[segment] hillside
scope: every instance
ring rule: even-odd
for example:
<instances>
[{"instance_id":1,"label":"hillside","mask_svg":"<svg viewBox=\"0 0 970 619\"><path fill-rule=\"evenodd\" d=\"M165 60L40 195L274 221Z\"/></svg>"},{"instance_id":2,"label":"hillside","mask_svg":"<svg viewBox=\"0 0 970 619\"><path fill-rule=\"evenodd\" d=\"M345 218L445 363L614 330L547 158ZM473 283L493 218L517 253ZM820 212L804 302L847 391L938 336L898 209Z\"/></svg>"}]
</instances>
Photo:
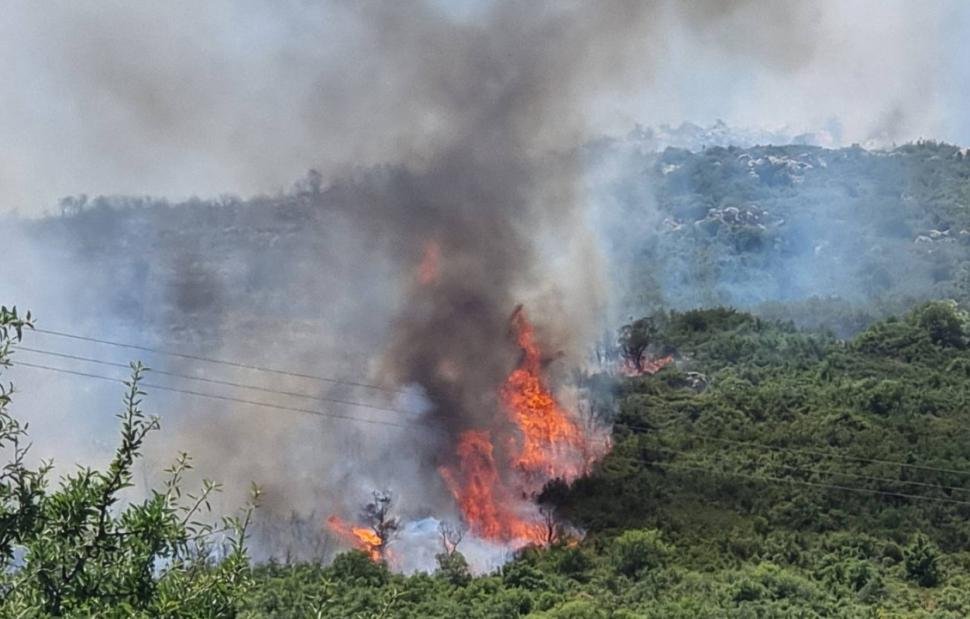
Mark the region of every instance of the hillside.
<instances>
[{"instance_id":1,"label":"hillside","mask_svg":"<svg viewBox=\"0 0 970 619\"><path fill-rule=\"evenodd\" d=\"M802 326L833 328L844 336L855 332L873 318L902 311L920 299L947 297L965 299L970 289L970 265L966 262L970 236L970 162L961 148L930 142L905 145L889 151L870 151L857 147L836 150L804 145L712 148L697 152L669 148L658 154L640 149L635 135L627 139L601 143L590 148L591 166L602 171L592 189L610 223L611 238L623 238L622 229L634 240L614 243L617 264L628 265L627 315L638 315L637 307L677 308L722 305L750 308L767 317L795 319Z\"/></svg>"},{"instance_id":2,"label":"hillside","mask_svg":"<svg viewBox=\"0 0 970 619\"><path fill-rule=\"evenodd\" d=\"M317 510L346 500L323 485L334 467L337 488L347 460L370 470L366 482L376 484L398 467L365 432L343 434L311 420L197 403L184 411L152 392L176 436L199 438L204 472L280 472L275 492L247 532L258 537L261 514L280 535L254 541L267 565L238 543L193 550L171 487L133 510L135 519L150 518L148 542L119 515L116 541L101 549L75 518L103 529L86 505L103 478L82 473L62 488L27 475L0 477L3 566L36 565L46 576L18 583L15 569L0 584L13 609L56 608L80 616L104 612L157 616L164 609L215 595L223 614L258 617L675 617L904 616L963 617L970 614L970 449L970 333L965 309L970 301L970 161L957 146L927 142L880 151L796 145L650 150L634 135L586 146L592 226L604 241L616 322L630 327L607 333L599 351L610 363L554 369L593 396L592 408L612 426L612 451L573 483L553 482L537 497L549 518L548 547L526 548L497 572L471 576L460 545L443 546L436 573L397 574L357 550L342 554L329 566L313 561L324 526ZM145 198L66 198L60 214L37 220L6 219L0 232L10 245L4 291L50 324L130 342L341 377L322 391L329 411L362 404L350 386L372 371L375 351L384 350L396 292L414 276L380 250L385 242L419 250L423 240L375 233L366 244L352 229L351 209L412 179L403 170L380 167L325 188L314 173L276 196L173 203ZM655 373L622 377L590 369L610 366L635 335ZM76 574L67 563L77 555L99 557L105 573L59 589L43 579ZM21 427L3 417L0 442L9 446ZM199 369L178 362L152 366L189 375ZM246 529L233 520L227 527L236 543ZM18 479L29 482L26 507L17 491ZM85 435L68 423L63 430L82 442ZM0 390L0 412L11 399Z\"/></svg>"},{"instance_id":3,"label":"hillside","mask_svg":"<svg viewBox=\"0 0 970 619\"><path fill-rule=\"evenodd\" d=\"M904 145L890 151L802 146L710 147L700 152L671 148L655 153L639 132L622 139L593 142L583 150L590 178L586 196L596 214L592 222L606 246L619 314L624 320L648 310L723 305L747 308L767 318L794 319L801 326L829 328L846 337L877 318L900 313L922 300L942 298L966 299L970 293L970 161L959 147L930 142ZM205 328L207 337L222 337L253 321L308 322L308 330L324 310L330 322L347 320L320 301L325 292L353 281L383 281L390 267L348 230L347 206L399 178L401 171L376 169L327 187L312 173L281 194L244 200L231 196L177 203L138 197L68 197L57 207L60 214L37 220L6 219L1 225L35 264L48 266L53 288L82 300L87 314L72 319L112 318L117 323L167 336ZM39 312L60 300L25 283L12 290ZM198 340L190 333L184 334L187 345ZM397 242L385 237L378 244Z\"/></svg>"},{"instance_id":4,"label":"hillside","mask_svg":"<svg viewBox=\"0 0 970 619\"><path fill-rule=\"evenodd\" d=\"M174 608L202 617L216 603L219 617L535 617L595 619L645 617L965 617L970 611L970 418L970 334L967 315L950 302L932 302L901 317L875 323L848 342L724 308L652 315L639 322L650 335L646 355L668 355L673 360L655 374L618 379L603 374L578 377L605 403L615 403L613 450L573 484L551 482L537 499L561 523L576 527L550 529L548 546L525 548L496 573L471 576L460 543L442 546L434 574L397 575L356 549L340 555L328 567L317 563L247 564L246 551L234 542L227 548L204 541L209 529L182 525L181 493L172 486L96 526L107 482L123 489L142 440L153 426L138 408L137 386L129 387L130 413L122 414L125 442L106 473L82 469L51 489L17 458L9 463L0 482L4 527L0 552L5 567L27 558L28 571L4 571L0 609L15 614L41 609L71 616L156 616ZM10 402L8 390L0 401L0 440L20 454L22 430L4 410ZM23 323L3 309L3 352ZM250 511L226 523L233 540L244 539ZM164 567L155 562L170 553L179 560Z\"/></svg>"},{"instance_id":5,"label":"hillside","mask_svg":"<svg viewBox=\"0 0 970 619\"><path fill-rule=\"evenodd\" d=\"M497 574L470 579L450 559L437 574L406 577L390 574L361 555L345 555L328 568L309 566L269 566L256 569L256 586L247 604L255 616L301 616L323 609L324 616L386 615L397 617L771 617L966 616L970 611L967 572L970 567L970 421L967 410L970 351L966 346L966 318L946 304L930 304L905 317L876 324L849 342L841 342L728 310L703 310L665 316L656 345L675 356L675 363L654 375L624 380L613 392L619 403L613 450L590 475L569 486L552 484L541 498L586 531L585 541L526 551ZM689 381L687 372L701 372L704 382Z\"/></svg>"}]
</instances>

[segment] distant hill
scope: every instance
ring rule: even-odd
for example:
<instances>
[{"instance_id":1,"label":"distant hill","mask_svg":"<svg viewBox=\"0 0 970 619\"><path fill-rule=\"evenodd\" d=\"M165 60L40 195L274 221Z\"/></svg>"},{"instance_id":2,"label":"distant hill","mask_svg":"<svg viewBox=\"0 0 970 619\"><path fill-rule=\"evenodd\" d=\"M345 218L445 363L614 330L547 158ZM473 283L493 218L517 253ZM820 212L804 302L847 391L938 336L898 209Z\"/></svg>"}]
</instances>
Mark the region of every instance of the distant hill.
<instances>
[{"instance_id":1,"label":"distant hill","mask_svg":"<svg viewBox=\"0 0 970 619\"><path fill-rule=\"evenodd\" d=\"M970 290L970 161L965 150L946 144L922 142L884 151L804 145L729 147L713 146L700 150L669 147L657 152L643 144L684 134L686 144L707 143L707 136L734 133L716 126L706 131L693 126L672 130L635 131L623 139L595 141L583 149L592 219L605 241L621 320L657 309L725 305L747 308L772 318L794 318L800 325L831 328L848 336L876 318L904 310L920 300L947 297L965 301ZM284 193L244 200L232 196L175 203L147 198L74 196L60 201L60 214L30 221L5 220L36 265L46 266L46 284L72 293L86 311L112 316L120 323L174 332L221 328L228 322L251 320L313 321L327 312L323 292L342 286L353 269L384 269L374 251L347 242L347 222L334 205L348 200L356 180L325 188L312 173ZM23 284L37 298L37 283Z\"/></svg>"},{"instance_id":2,"label":"distant hill","mask_svg":"<svg viewBox=\"0 0 970 619\"><path fill-rule=\"evenodd\" d=\"M712 147L698 152L670 147L658 153L639 151L633 137L590 146L587 159L594 172L590 193L613 236L624 240L613 245L614 262L628 269L623 309L633 316L646 306L684 308L705 305L728 305L749 308L773 317L794 318L804 325L831 327L846 335L861 328L874 317L900 311L922 299L947 297L965 300L970 289L970 164L965 148L931 142L910 144L886 151L869 151L857 146L835 150L805 145L734 147Z\"/></svg>"}]
</instances>

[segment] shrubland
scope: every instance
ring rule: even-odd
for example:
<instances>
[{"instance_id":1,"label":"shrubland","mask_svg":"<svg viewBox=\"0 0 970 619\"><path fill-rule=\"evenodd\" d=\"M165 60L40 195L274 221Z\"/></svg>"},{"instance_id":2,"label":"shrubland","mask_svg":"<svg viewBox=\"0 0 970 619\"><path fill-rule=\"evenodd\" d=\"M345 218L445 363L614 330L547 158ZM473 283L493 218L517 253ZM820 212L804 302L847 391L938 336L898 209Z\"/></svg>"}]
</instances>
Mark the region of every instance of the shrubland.
<instances>
[{"instance_id":1,"label":"shrubland","mask_svg":"<svg viewBox=\"0 0 970 619\"><path fill-rule=\"evenodd\" d=\"M6 411L10 389L4 394L3 558L3 608L5 615L323 617L679 617L902 616L963 617L970 613L970 408L970 345L967 315L952 301L926 302L900 317L876 322L849 341L725 308L654 314L644 355L671 355L674 361L654 374L617 379L596 374L579 378L615 403L613 449L588 475L571 483L551 482L538 499L584 533L583 540L563 539L546 548L526 548L496 573L472 576L458 549L440 554L433 574L400 575L356 550L339 555L331 564L250 564L243 544L248 511L219 525L204 525L193 516L212 485L191 496L181 494L179 472L187 461L176 460L171 483L141 503L118 502L118 492L130 482L130 465L156 424L141 412L140 368L136 365L120 414L121 445L106 471L81 469L52 485L45 468L32 469L23 463L24 431ZM4 359L30 321L6 311L3 318Z\"/></svg>"}]
</instances>

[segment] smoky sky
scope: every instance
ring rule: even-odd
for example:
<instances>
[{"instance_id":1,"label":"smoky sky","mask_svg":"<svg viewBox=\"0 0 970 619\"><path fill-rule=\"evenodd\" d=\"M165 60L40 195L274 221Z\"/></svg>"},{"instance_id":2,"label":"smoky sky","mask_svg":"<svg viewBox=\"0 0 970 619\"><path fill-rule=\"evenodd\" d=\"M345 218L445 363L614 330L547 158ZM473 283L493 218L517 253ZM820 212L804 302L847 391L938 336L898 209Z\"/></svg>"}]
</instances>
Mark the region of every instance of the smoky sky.
<instances>
[{"instance_id":1,"label":"smoky sky","mask_svg":"<svg viewBox=\"0 0 970 619\"><path fill-rule=\"evenodd\" d=\"M0 46L0 211L40 214L66 194L148 194L173 197L276 191L313 166L332 179L357 166L406 163L413 168L437 157L453 140L490 122L481 99L542 95L544 110L517 108L507 130L529 132L531 148L561 147L597 131L626 130L634 123L725 120L737 124L816 129L835 119L843 129L840 142L886 142L928 137L967 142L966 31L968 9L961 3L850 2L800 3L754 2L508 2L481 0L418 2L174 2L32 3L4 2Z\"/></svg>"}]
</instances>

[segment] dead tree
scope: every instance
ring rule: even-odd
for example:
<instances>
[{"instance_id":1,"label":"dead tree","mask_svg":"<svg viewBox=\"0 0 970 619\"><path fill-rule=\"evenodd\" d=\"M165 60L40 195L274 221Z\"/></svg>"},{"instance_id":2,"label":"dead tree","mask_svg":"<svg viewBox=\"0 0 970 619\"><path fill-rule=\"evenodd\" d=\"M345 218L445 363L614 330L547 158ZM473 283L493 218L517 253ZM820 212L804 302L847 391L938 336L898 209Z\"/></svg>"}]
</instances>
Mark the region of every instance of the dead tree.
<instances>
[{"instance_id":1,"label":"dead tree","mask_svg":"<svg viewBox=\"0 0 970 619\"><path fill-rule=\"evenodd\" d=\"M375 490L372 494L374 500L365 506L362 515L380 542L375 549L383 561L387 548L390 543L396 536L400 527L399 519L391 515L393 499L390 493Z\"/></svg>"},{"instance_id":2,"label":"dead tree","mask_svg":"<svg viewBox=\"0 0 970 619\"><path fill-rule=\"evenodd\" d=\"M456 552L458 546L462 540L466 529L461 525L455 525L446 521L439 522L439 532L441 539L443 551L446 555L451 556Z\"/></svg>"}]
</instances>

